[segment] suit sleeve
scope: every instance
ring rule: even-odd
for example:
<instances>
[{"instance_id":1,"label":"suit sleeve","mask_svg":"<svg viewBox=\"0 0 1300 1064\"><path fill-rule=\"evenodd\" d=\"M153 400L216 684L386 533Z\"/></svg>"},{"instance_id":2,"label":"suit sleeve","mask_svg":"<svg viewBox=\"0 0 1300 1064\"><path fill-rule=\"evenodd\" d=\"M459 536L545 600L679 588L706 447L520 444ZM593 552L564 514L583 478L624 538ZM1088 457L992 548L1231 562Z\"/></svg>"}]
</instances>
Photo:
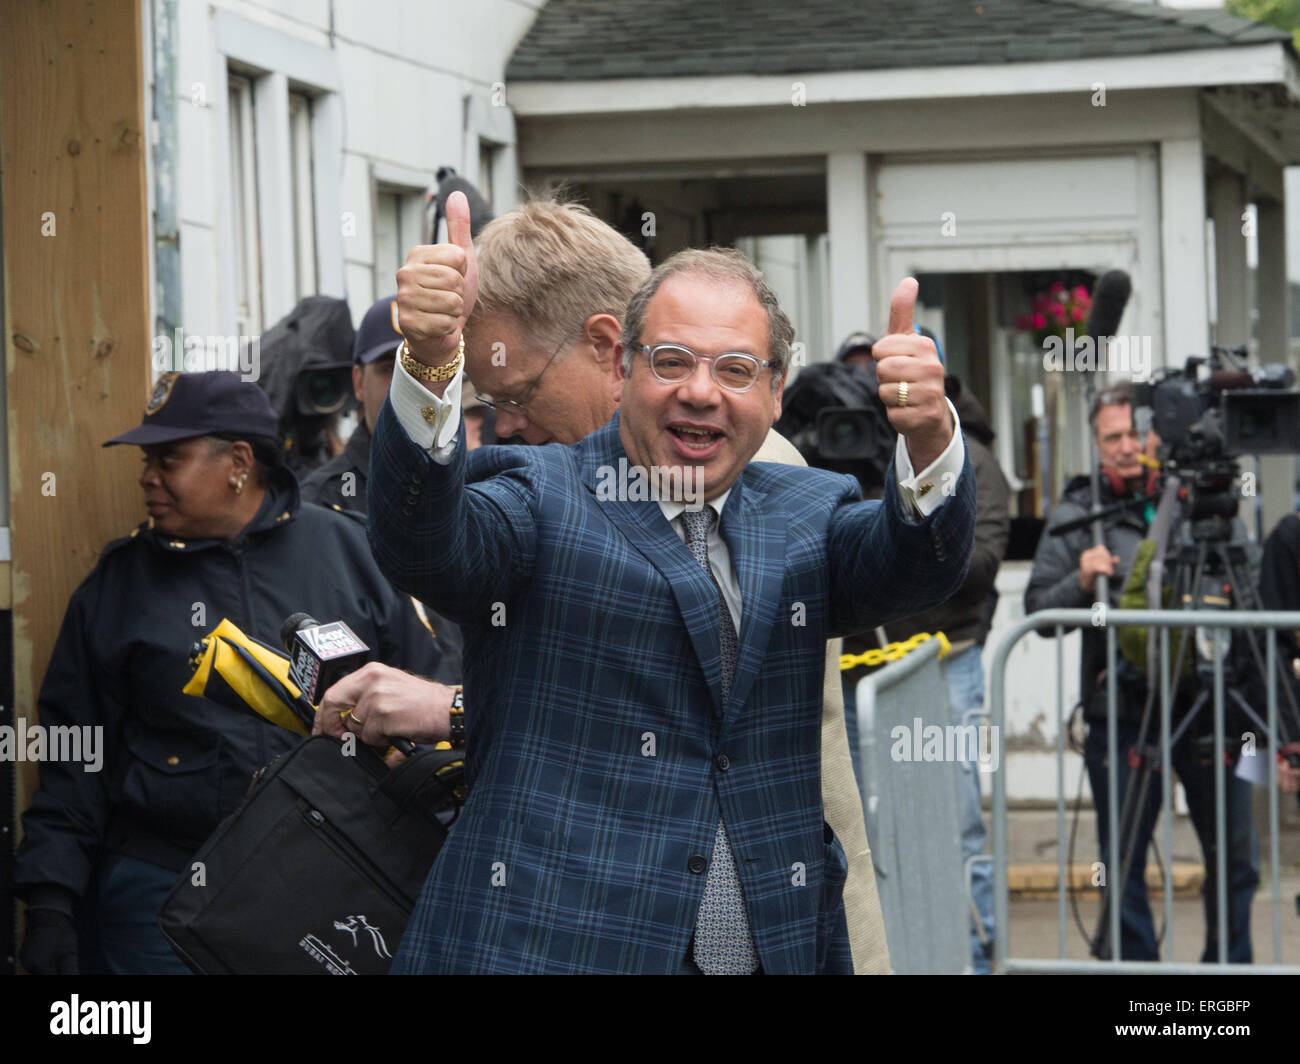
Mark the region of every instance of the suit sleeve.
<instances>
[{"instance_id":1,"label":"suit sleeve","mask_svg":"<svg viewBox=\"0 0 1300 1064\"><path fill-rule=\"evenodd\" d=\"M529 580L536 557L536 525L533 507L541 491L535 459L523 448L495 448L481 456L473 485L466 482L467 456L461 432L453 442L445 465L410 439L387 399L375 426L368 483L369 539L376 563L393 584L458 623L486 620L496 602L509 602Z\"/></svg>"},{"instance_id":2,"label":"suit sleeve","mask_svg":"<svg viewBox=\"0 0 1300 1064\"><path fill-rule=\"evenodd\" d=\"M887 471L884 497L881 501L863 502L846 499L831 517L828 542L831 607L829 637L850 634L928 609L950 597L966 576L972 550L976 507L974 475L967 455L950 499L919 521L911 524L904 515L892 468Z\"/></svg>"}]
</instances>

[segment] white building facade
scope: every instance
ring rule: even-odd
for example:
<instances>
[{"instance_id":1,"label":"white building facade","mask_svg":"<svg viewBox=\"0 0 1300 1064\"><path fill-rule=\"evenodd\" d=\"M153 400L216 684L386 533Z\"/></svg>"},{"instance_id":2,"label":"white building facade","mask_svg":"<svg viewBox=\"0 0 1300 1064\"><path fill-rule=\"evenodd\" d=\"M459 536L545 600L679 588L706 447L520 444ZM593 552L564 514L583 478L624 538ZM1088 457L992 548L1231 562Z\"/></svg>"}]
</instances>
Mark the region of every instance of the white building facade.
<instances>
[{"instance_id":1,"label":"white building facade","mask_svg":"<svg viewBox=\"0 0 1300 1064\"><path fill-rule=\"evenodd\" d=\"M514 121L502 84L505 63L543 0L477 0L470 4L392 0L142 0L155 147L149 181L155 216L155 323L159 332L181 327L188 335L259 335L309 293L346 297L356 321L374 299L397 288L394 275L410 247L426 239L426 199L440 167L449 166L479 186L498 209L513 205L517 193Z\"/></svg>"}]
</instances>

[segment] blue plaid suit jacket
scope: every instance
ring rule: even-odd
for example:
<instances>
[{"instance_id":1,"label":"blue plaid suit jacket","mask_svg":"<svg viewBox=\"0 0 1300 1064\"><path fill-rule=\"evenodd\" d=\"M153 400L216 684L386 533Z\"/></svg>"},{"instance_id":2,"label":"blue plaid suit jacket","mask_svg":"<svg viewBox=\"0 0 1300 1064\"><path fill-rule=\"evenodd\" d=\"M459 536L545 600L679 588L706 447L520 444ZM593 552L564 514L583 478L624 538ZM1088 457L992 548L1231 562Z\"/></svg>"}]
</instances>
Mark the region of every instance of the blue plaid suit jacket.
<instances>
[{"instance_id":1,"label":"blue plaid suit jacket","mask_svg":"<svg viewBox=\"0 0 1300 1064\"><path fill-rule=\"evenodd\" d=\"M953 593L964 577L973 540L975 489L968 459L951 499L918 525L904 520L891 471L884 502L862 502L855 479L818 470L752 462L731 490L721 520L742 595L740 652L730 696L722 705L717 591L653 502L604 501L596 496L602 469L625 459L617 419L573 446L462 448L442 467L410 441L387 402L374 432L369 483L370 541L380 567L396 584L463 626L469 800L431 871L394 962L394 973L671 973L679 970L693 932L720 813L729 827L760 962L767 973L852 972L841 899L846 859L822 818L820 778L823 665L826 639L922 611Z\"/></svg>"}]
</instances>

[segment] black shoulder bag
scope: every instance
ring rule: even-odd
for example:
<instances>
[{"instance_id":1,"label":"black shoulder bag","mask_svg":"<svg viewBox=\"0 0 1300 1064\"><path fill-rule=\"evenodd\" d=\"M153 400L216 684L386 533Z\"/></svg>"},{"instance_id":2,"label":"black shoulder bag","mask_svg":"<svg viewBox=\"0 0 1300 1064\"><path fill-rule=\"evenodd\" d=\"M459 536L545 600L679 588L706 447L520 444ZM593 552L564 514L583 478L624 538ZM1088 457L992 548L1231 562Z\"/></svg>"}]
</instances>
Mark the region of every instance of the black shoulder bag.
<instances>
[{"instance_id":1,"label":"black shoulder bag","mask_svg":"<svg viewBox=\"0 0 1300 1064\"><path fill-rule=\"evenodd\" d=\"M310 736L258 773L244 802L207 840L163 907L159 925L179 956L198 974L386 974L424 882L464 796L462 751L424 748L393 770L372 750L358 743L350 755L334 737Z\"/></svg>"}]
</instances>

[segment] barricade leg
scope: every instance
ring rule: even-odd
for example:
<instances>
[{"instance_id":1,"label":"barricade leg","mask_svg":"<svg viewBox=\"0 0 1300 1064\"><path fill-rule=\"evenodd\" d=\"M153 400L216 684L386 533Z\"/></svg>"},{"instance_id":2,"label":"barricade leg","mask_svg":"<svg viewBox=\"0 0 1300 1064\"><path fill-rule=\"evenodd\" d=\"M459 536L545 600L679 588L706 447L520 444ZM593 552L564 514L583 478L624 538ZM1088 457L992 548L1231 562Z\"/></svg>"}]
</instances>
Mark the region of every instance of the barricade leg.
<instances>
[{"instance_id":1,"label":"barricade leg","mask_svg":"<svg viewBox=\"0 0 1300 1064\"><path fill-rule=\"evenodd\" d=\"M1253 963L1250 928L1251 905L1259 882L1259 844L1252 813L1252 783L1237 778L1229 768L1226 773L1227 824L1228 906L1229 937L1227 958L1230 963ZM1207 871L1203 893L1205 905L1207 936L1202 962L1218 961L1217 897L1214 870L1214 829L1213 774L1197 753L1194 741L1188 736L1176 744L1173 754L1175 770L1185 789L1191 818L1199 839Z\"/></svg>"},{"instance_id":2,"label":"barricade leg","mask_svg":"<svg viewBox=\"0 0 1300 1064\"><path fill-rule=\"evenodd\" d=\"M1132 865L1124 888L1120 911L1122 960L1158 960L1158 948L1144 875L1147 855L1159 812L1158 780L1151 778L1136 829L1138 833ZM1104 721L1089 722L1085 746L1085 762L1093 795L1102 862L1106 865L1106 882L1111 883L1120 870L1109 868L1109 797L1107 789L1106 727ZM1130 775L1128 753L1138 737L1133 726L1120 723L1117 733L1118 766L1118 799L1121 805Z\"/></svg>"}]
</instances>

